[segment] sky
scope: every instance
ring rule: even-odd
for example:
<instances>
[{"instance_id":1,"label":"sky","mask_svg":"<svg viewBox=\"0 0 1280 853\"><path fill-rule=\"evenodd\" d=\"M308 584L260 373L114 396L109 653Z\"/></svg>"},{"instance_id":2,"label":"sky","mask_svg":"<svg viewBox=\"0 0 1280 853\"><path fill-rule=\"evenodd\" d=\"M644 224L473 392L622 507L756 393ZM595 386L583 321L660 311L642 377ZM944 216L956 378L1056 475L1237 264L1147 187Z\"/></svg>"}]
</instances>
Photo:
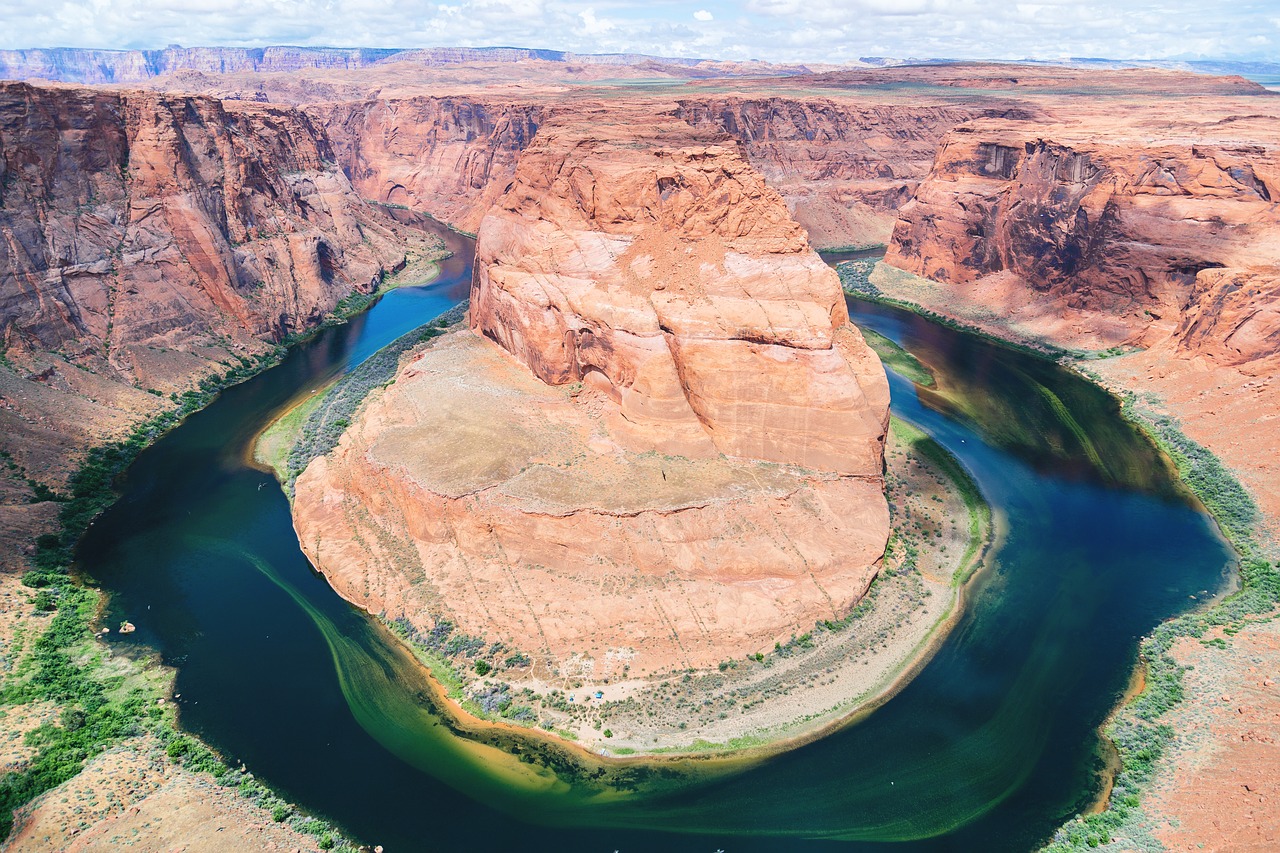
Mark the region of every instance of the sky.
<instances>
[{"instance_id":1,"label":"sky","mask_svg":"<svg viewBox=\"0 0 1280 853\"><path fill-rule=\"evenodd\" d=\"M380 47L495 46L537 47L586 53L627 52L718 59L841 63L867 55L905 58L1058 59L1070 56L1136 59L1223 59L1280 61L1280 0L1004 0L746 0L685 3L662 0L328 0L4 0L0 7L0 48L44 47L159 48L170 44L260 46L276 44Z\"/></svg>"}]
</instances>

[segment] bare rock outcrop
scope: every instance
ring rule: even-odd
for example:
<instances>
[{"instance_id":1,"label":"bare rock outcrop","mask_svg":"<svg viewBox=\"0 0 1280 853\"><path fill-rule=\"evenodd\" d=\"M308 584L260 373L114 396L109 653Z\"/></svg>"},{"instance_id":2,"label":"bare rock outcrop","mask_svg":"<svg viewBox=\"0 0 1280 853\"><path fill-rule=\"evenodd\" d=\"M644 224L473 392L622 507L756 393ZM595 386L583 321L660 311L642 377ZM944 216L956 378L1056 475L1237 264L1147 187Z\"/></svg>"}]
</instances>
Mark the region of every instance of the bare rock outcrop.
<instances>
[{"instance_id":1,"label":"bare rock outcrop","mask_svg":"<svg viewBox=\"0 0 1280 853\"><path fill-rule=\"evenodd\" d=\"M125 93L0 83L0 346L0 426L18 477L4 492L1 528L18 539L30 520L28 477L58 490L88 445L121 437L136 422L165 408L168 395L188 390L205 378L249 363L287 335L315 325L347 295L374 289L384 271L404 262L406 245L417 240L359 199L335 161L324 132L298 109L147 92Z\"/></svg>"},{"instance_id":2,"label":"bare rock outcrop","mask_svg":"<svg viewBox=\"0 0 1280 853\"><path fill-rule=\"evenodd\" d=\"M812 251L782 202L723 135L694 130L682 121L603 111L545 124L519 161L514 180L480 226L471 322L406 363L394 383L364 407L333 453L316 459L296 481L295 521L303 547L341 595L427 633L436 623L531 654L537 678L650 676L717 664L809 631L818 619L839 618L864 595L878 568L889 530L882 475L889 391L881 365L849 322L836 277Z\"/></svg>"},{"instance_id":3,"label":"bare rock outcrop","mask_svg":"<svg viewBox=\"0 0 1280 853\"><path fill-rule=\"evenodd\" d=\"M545 109L541 104L501 99L425 96L400 99L375 99L311 107L333 142L335 156L363 198L423 210L463 231L475 233L485 212L501 193L514 171L517 158L537 132Z\"/></svg>"},{"instance_id":4,"label":"bare rock outcrop","mask_svg":"<svg viewBox=\"0 0 1280 853\"><path fill-rule=\"evenodd\" d=\"M996 309L1054 329L1054 338L1068 345L1095 349L1122 343L1149 345L1175 333L1189 346L1209 333L1199 302L1210 297L1225 305L1221 283L1250 278L1255 295L1269 291L1280 254L1275 235L1280 224L1280 208L1272 198L1280 180L1276 129L1261 116L1229 116L1215 125L1169 129L1138 112L1128 119L1045 127L983 119L957 128L948 138L929 177L900 212L887 262L974 295Z\"/></svg>"},{"instance_id":5,"label":"bare rock outcrop","mask_svg":"<svg viewBox=\"0 0 1280 853\"><path fill-rule=\"evenodd\" d=\"M635 448L697 456L721 453L865 476L880 475L888 393L880 366L851 325L833 272L814 254L780 199L723 136L696 131L676 120L616 118L604 112L548 126L522 158L513 183L485 220L479 236L471 318L473 328L496 341L550 385L581 381L616 401L620 416L618 430Z\"/></svg>"},{"instance_id":6,"label":"bare rock outcrop","mask_svg":"<svg viewBox=\"0 0 1280 853\"><path fill-rule=\"evenodd\" d=\"M928 175L943 137L957 124L990 114L1030 115L1028 108L1004 103L945 104L917 103L861 103L828 98L773 95L769 97L707 97L682 99L676 114L697 128L717 129L737 139L748 160L785 199L795 219L807 229L811 242L821 247L884 244L892 231L897 209L911 198L919 182Z\"/></svg>"}]
</instances>

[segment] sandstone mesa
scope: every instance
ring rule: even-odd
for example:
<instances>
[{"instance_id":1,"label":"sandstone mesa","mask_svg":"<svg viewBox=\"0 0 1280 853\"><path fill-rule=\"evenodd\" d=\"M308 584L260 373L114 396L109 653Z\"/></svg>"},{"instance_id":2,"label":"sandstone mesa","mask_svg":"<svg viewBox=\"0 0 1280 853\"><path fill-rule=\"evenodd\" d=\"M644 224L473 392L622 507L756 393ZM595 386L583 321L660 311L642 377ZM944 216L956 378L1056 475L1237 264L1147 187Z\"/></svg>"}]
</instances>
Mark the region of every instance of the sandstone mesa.
<instances>
[{"instance_id":1,"label":"sandstone mesa","mask_svg":"<svg viewBox=\"0 0 1280 853\"><path fill-rule=\"evenodd\" d=\"M333 456L316 460L296 483L295 518L304 549L344 595L369 609L428 629L438 620L534 655L544 673L583 659L623 658L632 677L714 666L809 630L816 620L839 618L867 591L889 534L882 473L889 390L878 360L850 324L836 277L811 249L781 201L722 134L695 130L681 121L599 111L587 122L549 123L521 157L514 179L480 226L469 332L458 333L405 366L396 383L357 420Z\"/></svg>"}]
</instances>

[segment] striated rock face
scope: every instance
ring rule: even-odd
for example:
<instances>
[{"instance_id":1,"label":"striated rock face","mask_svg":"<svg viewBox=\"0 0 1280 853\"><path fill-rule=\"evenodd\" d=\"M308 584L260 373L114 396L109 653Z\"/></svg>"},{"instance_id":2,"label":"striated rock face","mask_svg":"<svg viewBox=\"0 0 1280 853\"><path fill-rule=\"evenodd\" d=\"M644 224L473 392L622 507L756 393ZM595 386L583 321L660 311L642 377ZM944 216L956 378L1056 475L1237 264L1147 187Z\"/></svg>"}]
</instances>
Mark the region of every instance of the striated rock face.
<instances>
[{"instance_id":1,"label":"striated rock face","mask_svg":"<svg viewBox=\"0 0 1280 853\"><path fill-rule=\"evenodd\" d=\"M400 100L370 100L313 107L333 143L336 156L362 198L424 210L462 230L474 234L486 210L502 192L515 167L516 159L537 132L545 108L536 104L462 97L419 97Z\"/></svg>"},{"instance_id":2,"label":"striated rock face","mask_svg":"<svg viewBox=\"0 0 1280 853\"><path fill-rule=\"evenodd\" d=\"M715 128L736 137L749 161L784 198L795 219L807 229L810 239L819 246L873 245L887 243L898 208L912 196L919 181L928 175L943 136L958 124L985 115L1009 113L1027 117L1029 109L991 103L942 106L923 104L867 104L823 98L767 97L731 97L682 99L676 114L698 128Z\"/></svg>"},{"instance_id":3,"label":"striated rock face","mask_svg":"<svg viewBox=\"0 0 1280 853\"><path fill-rule=\"evenodd\" d=\"M865 476L880 475L888 397L881 365L850 325L835 274L810 250L803 231L788 215L780 198L723 138L669 119L629 120L604 113L546 126L521 159L515 179L481 226L471 305L471 327L503 346L549 385L581 381L605 394L619 406L620 428L634 448L697 456L721 453Z\"/></svg>"},{"instance_id":4,"label":"striated rock face","mask_svg":"<svg viewBox=\"0 0 1280 853\"><path fill-rule=\"evenodd\" d=\"M1272 375L1280 354L1280 266L1243 269L1205 269L1198 274L1174 337L1180 352L1203 355L1217 365L1246 367L1253 375Z\"/></svg>"},{"instance_id":5,"label":"striated rock face","mask_svg":"<svg viewBox=\"0 0 1280 853\"><path fill-rule=\"evenodd\" d=\"M315 321L354 289L368 292L386 267L403 259L391 226L366 209L335 165L323 134L296 110L145 93L124 95L0 85L0 171L4 185L0 224L5 239L0 257L0 331L9 353L61 350L80 366L133 379L148 375L146 347L178 346L201 334L274 341Z\"/></svg>"},{"instance_id":6,"label":"striated rock face","mask_svg":"<svg viewBox=\"0 0 1280 853\"><path fill-rule=\"evenodd\" d=\"M816 620L840 617L864 595L878 567L888 533L888 515L880 481L717 457L705 459L627 452L615 442L609 400L587 389L574 394L546 385L490 343L466 331L452 334L403 368L392 387L365 407L332 454L314 460L296 483L294 518L302 547L339 593L368 610L406 619L424 633L443 620L465 634L503 643L534 658L538 678L554 674L602 677L647 676L690 667L709 667L811 630Z\"/></svg>"},{"instance_id":7,"label":"striated rock face","mask_svg":"<svg viewBox=\"0 0 1280 853\"><path fill-rule=\"evenodd\" d=\"M1122 357L1090 362L1088 367L1120 391L1157 394L1190 437L1209 448L1239 475L1268 519L1280 517L1280 472L1272 449L1280 440L1275 413L1280 410L1280 387L1274 381L1280 355L1280 112L1273 96L1183 99L1175 104L1135 100L1121 113L1098 115L1095 109L1059 107L1056 122L1032 126L987 119L961 126L948 137L933 171L901 213L887 261L944 284L939 286L882 279L889 292L1003 334L1084 349L1102 349L1122 344L1137 348Z\"/></svg>"},{"instance_id":8,"label":"striated rock face","mask_svg":"<svg viewBox=\"0 0 1280 853\"><path fill-rule=\"evenodd\" d=\"M131 424L165 406L161 399L246 362L286 335L314 324L353 291L369 292L385 270L403 262L406 242L398 227L364 205L336 165L324 133L298 110L250 104L228 104L205 98L0 84L0 337L6 361L0 368L0 424L22 485L2 488L5 503L26 503L26 476L58 486L85 446L123 434Z\"/></svg>"},{"instance_id":9,"label":"striated rock face","mask_svg":"<svg viewBox=\"0 0 1280 853\"><path fill-rule=\"evenodd\" d=\"M296 482L294 515L302 546L340 592L354 602L428 631L437 621L533 655L535 676L645 676L716 664L810 630L816 620L841 616L864 595L879 566L889 529L882 476L889 389L878 360L849 323L837 279L812 251L782 202L724 136L695 130L681 121L599 111L577 121L549 121L520 159L514 179L480 227L469 331L456 331L406 364L392 386L365 406L332 454L314 460Z\"/></svg>"},{"instance_id":10,"label":"striated rock face","mask_svg":"<svg viewBox=\"0 0 1280 853\"><path fill-rule=\"evenodd\" d=\"M1032 126L985 119L960 127L948 137L929 176L900 212L887 262L974 294L1000 311L1074 325L1055 334L1070 346L1103 347L1123 342L1148 344L1172 333L1195 336L1188 320L1201 314L1200 301L1210 297L1225 305L1222 283L1250 279L1257 294L1268 290L1280 258L1280 243L1275 239L1280 213L1272 195L1280 183L1280 156L1274 144L1241 144L1231 138L1243 132L1255 140L1275 139L1275 130L1255 135L1247 125L1258 117L1233 117L1193 143L1177 132L1151 130L1140 124L1089 128ZM1209 333L1202 319L1197 336Z\"/></svg>"}]
</instances>

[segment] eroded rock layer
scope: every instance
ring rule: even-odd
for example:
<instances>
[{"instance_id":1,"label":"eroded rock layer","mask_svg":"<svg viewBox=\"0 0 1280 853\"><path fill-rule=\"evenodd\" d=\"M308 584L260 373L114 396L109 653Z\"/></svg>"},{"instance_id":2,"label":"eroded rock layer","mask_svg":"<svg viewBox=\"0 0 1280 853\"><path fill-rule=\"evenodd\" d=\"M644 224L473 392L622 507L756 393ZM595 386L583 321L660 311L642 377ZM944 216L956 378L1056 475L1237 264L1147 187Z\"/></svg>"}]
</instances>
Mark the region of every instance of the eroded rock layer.
<instances>
[{"instance_id":1,"label":"eroded rock layer","mask_svg":"<svg viewBox=\"0 0 1280 853\"><path fill-rule=\"evenodd\" d=\"M1033 114L1027 107L1005 103L944 105L884 103L852 103L818 97L709 97L681 99L676 114L696 127L718 129L735 137L750 162L785 199L794 218L805 227L812 242L821 247L886 244L895 220L897 208L911 198L919 181L928 175L941 140L955 125L984 115L1007 114L1024 117Z\"/></svg>"},{"instance_id":2,"label":"eroded rock layer","mask_svg":"<svg viewBox=\"0 0 1280 853\"><path fill-rule=\"evenodd\" d=\"M374 289L384 271L403 263L410 237L359 199L335 161L323 131L296 109L187 96L0 84L0 378L0 424L9 460L0 489L0 536L19 538L37 518L46 522L57 506L32 502L27 477L59 490L86 446L118 437L140 419L174 405L168 395L193 388L201 379L247 365L280 339L317 323L348 294Z\"/></svg>"},{"instance_id":3,"label":"eroded rock layer","mask_svg":"<svg viewBox=\"0 0 1280 853\"><path fill-rule=\"evenodd\" d=\"M915 273L951 285L1000 311L1019 316L1065 344L1095 349L1122 343L1151 345L1173 334L1186 346L1239 361L1275 352L1268 309L1258 318L1252 310L1267 303L1280 269L1280 208L1272 197L1280 185L1280 161L1275 120L1261 115L1225 115L1220 122L1168 126L1166 114L1147 115L1135 107L1127 119L1098 124L1031 125L1000 120L974 121L950 133L927 180L900 213L886 261ZM1249 308L1239 304L1249 291Z\"/></svg>"},{"instance_id":4,"label":"eroded rock layer","mask_svg":"<svg viewBox=\"0 0 1280 853\"><path fill-rule=\"evenodd\" d=\"M426 631L439 622L534 655L543 675L621 661L633 677L709 665L759 650L846 612L863 596L877 570L889 529L882 474L889 391L881 365L849 322L837 279L812 251L782 202L725 138L679 122L602 111L588 120L546 124L519 161L514 180L480 227L470 330L457 331L406 365L391 388L366 406L334 452L313 462L296 482L295 519L303 547L342 595Z\"/></svg>"},{"instance_id":5,"label":"eroded rock layer","mask_svg":"<svg viewBox=\"0 0 1280 853\"><path fill-rule=\"evenodd\" d=\"M605 113L547 126L523 156L514 181L480 228L471 313L472 328L497 342L550 385L582 381L616 401L620 417L616 429L634 449L703 456L721 453L865 476L880 476L888 394L878 361L851 326L835 274L810 249L803 230L788 216L782 200L739 155L732 141L669 119Z\"/></svg>"},{"instance_id":6,"label":"eroded rock layer","mask_svg":"<svg viewBox=\"0 0 1280 853\"><path fill-rule=\"evenodd\" d=\"M1060 107L1061 120L1037 126L988 118L962 125L949 135L930 174L901 213L886 261L944 285L899 295L1002 333L1088 351L1119 347L1129 354L1089 365L1121 390L1157 393L1177 415L1185 431L1227 462L1241 477L1268 516L1280 515L1280 491L1272 448L1280 441L1274 413L1280 408L1280 391L1273 381L1280 359L1280 113L1276 97L1263 94L1251 98L1186 100L1176 106L1141 100L1106 118Z\"/></svg>"},{"instance_id":7,"label":"eroded rock layer","mask_svg":"<svg viewBox=\"0 0 1280 853\"><path fill-rule=\"evenodd\" d=\"M297 481L294 514L301 545L339 593L369 610L408 620L424 633L440 622L534 657L537 673L589 674L598 667L639 677L740 657L811 629L817 619L836 618L861 598L874 576L887 536L888 514L880 482L752 461L627 452L612 439L609 401L597 392L547 386L492 344L466 331L454 333L403 369L392 387L364 410L333 454L316 459Z\"/></svg>"}]
</instances>

